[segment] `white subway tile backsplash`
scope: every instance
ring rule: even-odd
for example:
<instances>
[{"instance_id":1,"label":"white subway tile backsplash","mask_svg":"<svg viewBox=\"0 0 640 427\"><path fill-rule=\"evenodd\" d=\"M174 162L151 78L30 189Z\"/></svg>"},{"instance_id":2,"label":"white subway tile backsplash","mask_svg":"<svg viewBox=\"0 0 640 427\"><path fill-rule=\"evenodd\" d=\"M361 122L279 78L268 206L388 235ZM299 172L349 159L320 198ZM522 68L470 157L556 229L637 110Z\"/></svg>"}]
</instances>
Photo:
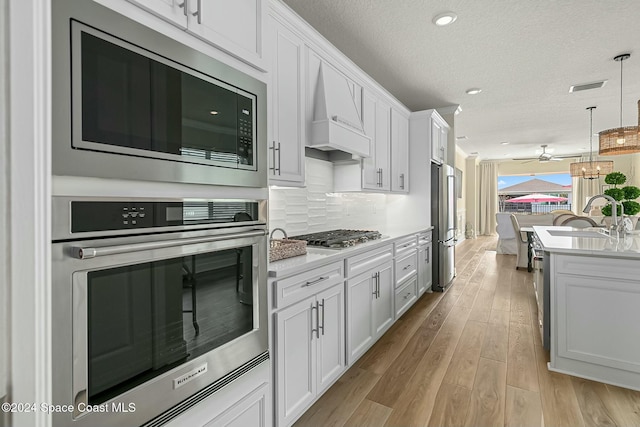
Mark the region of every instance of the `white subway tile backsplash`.
<instances>
[{"instance_id":1,"label":"white subway tile backsplash","mask_svg":"<svg viewBox=\"0 0 640 427\"><path fill-rule=\"evenodd\" d=\"M379 229L385 225L387 221L386 212L387 196L383 194L333 193L333 163L307 157L306 162L306 188L271 188L269 194L269 224L271 230L277 227L283 228L291 235L328 230L339 228L364 229Z\"/></svg>"}]
</instances>

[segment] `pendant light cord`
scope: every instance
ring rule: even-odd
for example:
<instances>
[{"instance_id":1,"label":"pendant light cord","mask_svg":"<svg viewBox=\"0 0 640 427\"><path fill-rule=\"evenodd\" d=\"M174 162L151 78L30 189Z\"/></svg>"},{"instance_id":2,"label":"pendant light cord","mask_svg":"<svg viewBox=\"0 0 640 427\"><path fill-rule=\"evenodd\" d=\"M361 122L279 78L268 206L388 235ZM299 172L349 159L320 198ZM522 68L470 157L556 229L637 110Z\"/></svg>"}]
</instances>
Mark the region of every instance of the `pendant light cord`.
<instances>
[{"instance_id":1,"label":"pendant light cord","mask_svg":"<svg viewBox=\"0 0 640 427\"><path fill-rule=\"evenodd\" d=\"M620 62L621 66L621 70L620 73L621 77L620 84L620 126L622 129L623 117L623 99L622 101L623 93L623 63L625 58L621 58Z\"/></svg>"},{"instance_id":2,"label":"pendant light cord","mask_svg":"<svg viewBox=\"0 0 640 427\"><path fill-rule=\"evenodd\" d=\"M586 109L590 110L590 137L589 135L590 143L590 156L589 161L591 166L593 162L593 155L592 157L593 151L592 145L593 129L593 109L596 108L595 106L593 107L589 107Z\"/></svg>"}]
</instances>

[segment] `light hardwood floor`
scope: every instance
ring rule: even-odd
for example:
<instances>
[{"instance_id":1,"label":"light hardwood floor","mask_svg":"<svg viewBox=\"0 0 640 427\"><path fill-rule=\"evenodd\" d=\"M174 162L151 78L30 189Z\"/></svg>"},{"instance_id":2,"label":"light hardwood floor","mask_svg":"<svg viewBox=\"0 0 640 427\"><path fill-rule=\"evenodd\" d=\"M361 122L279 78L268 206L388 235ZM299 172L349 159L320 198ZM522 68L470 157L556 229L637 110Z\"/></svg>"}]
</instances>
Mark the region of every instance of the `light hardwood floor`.
<instances>
[{"instance_id":1,"label":"light hardwood floor","mask_svg":"<svg viewBox=\"0 0 640 427\"><path fill-rule=\"evenodd\" d=\"M457 276L447 293L426 294L297 421L296 426L511 426L640 426L640 392L634 391L547 371L549 353L542 348L537 326L537 309L530 273L514 270L515 256L497 255L495 251L496 239L488 236L462 242L456 249Z\"/></svg>"}]
</instances>

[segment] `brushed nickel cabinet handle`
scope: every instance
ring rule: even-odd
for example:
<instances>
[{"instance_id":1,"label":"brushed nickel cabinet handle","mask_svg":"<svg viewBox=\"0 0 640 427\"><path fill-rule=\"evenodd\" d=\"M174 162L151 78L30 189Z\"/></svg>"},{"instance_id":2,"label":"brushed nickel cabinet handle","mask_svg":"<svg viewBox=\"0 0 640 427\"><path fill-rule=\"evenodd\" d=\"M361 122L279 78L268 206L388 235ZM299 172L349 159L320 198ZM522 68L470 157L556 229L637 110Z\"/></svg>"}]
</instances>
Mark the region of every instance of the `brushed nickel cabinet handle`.
<instances>
[{"instance_id":1,"label":"brushed nickel cabinet handle","mask_svg":"<svg viewBox=\"0 0 640 427\"><path fill-rule=\"evenodd\" d=\"M197 11L192 13L193 16L197 16L198 20L198 24L202 24L202 0L197 0Z\"/></svg>"},{"instance_id":2,"label":"brushed nickel cabinet handle","mask_svg":"<svg viewBox=\"0 0 640 427\"><path fill-rule=\"evenodd\" d=\"M323 302L318 305L322 307L322 326L319 326L319 330L321 327L322 331L322 334L324 337L325 333L325 300L323 297L322 301Z\"/></svg>"},{"instance_id":3,"label":"brushed nickel cabinet handle","mask_svg":"<svg viewBox=\"0 0 640 427\"><path fill-rule=\"evenodd\" d=\"M277 170L279 177L281 174L281 145L279 141L278 143L278 149L277 147L278 155L278 166Z\"/></svg>"},{"instance_id":4,"label":"brushed nickel cabinet handle","mask_svg":"<svg viewBox=\"0 0 640 427\"><path fill-rule=\"evenodd\" d=\"M319 326L318 314L318 310L317 303L316 303L311 306L312 317L313 315L313 311L316 310L316 326ZM313 328L313 317L312 320L311 338L313 338L314 331L319 339L318 331L319 333L319 327Z\"/></svg>"},{"instance_id":5,"label":"brushed nickel cabinet handle","mask_svg":"<svg viewBox=\"0 0 640 427\"><path fill-rule=\"evenodd\" d=\"M304 286L311 286L320 282L327 279L328 277L321 276L319 278L312 281L307 281Z\"/></svg>"},{"instance_id":6,"label":"brushed nickel cabinet handle","mask_svg":"<svg viewBox=\"0 0 640 427\"><path fill-rule=\"evenodd\" d=\"M187 16L188 14L187 8L188 10L187 0L182 1L184 2L178 4L178 8L179 7L183 9L184 16Z\"/></svg>"}]
</instances>

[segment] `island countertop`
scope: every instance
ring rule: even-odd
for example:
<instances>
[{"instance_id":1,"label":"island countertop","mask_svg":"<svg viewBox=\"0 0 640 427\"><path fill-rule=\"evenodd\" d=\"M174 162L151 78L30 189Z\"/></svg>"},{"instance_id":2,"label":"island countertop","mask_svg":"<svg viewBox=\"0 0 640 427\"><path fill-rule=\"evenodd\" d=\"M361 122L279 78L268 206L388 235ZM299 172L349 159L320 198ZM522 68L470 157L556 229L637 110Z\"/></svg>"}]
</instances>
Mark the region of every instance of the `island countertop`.
<instances>
[{"instance_id":1,"label":"island countertop","mask_svg":"<svg viewBox=\"0 0 640 427\"><path fill-rule=\"evenodd\" d=\"M603 234L592 237L563 235L553 235L558 232L570 234L570 232L575 232L579 234L586 234L585 231L596 231L593 229L582 229L564 226L533 226L534 231L543 247L543 250L552 253L558 253L574 255L580 255L595 256L613 258L623 258L640 259L640 234L634 233L618 237L611 237Z\"/></svg>"}]
</instances>

